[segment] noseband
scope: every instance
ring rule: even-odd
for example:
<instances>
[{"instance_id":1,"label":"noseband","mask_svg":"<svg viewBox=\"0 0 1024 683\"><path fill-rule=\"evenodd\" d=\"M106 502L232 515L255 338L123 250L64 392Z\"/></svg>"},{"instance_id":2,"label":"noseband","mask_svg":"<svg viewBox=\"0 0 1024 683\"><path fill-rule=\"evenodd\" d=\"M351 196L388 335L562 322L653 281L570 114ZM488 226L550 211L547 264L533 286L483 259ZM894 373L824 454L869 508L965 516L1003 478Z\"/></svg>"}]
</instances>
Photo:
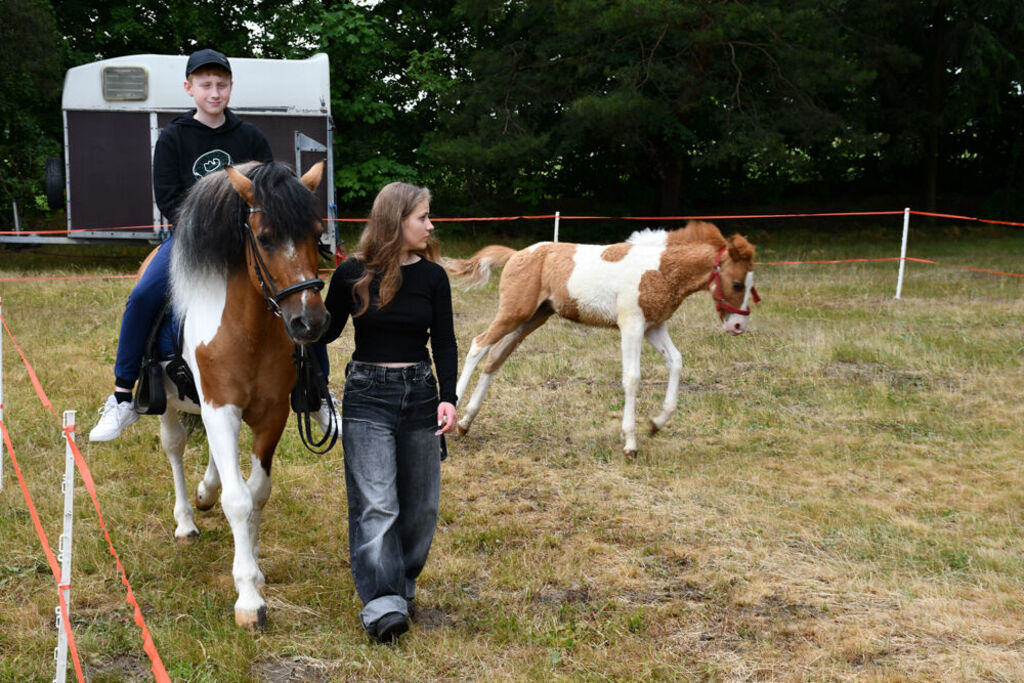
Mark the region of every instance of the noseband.
<instances>
[{"instance_id":1,"label":"noseband","mask_svg":"<svg viewBox=\"0 0 1024 683\"><path fill-rule=\"evenodd\" d=\"M252 258L253 268L269 310L279 317L281 316L280 302L285 298L293 294L309 289L319 292L324 286L324 282L318 278L314 278L302 281L281 289L277 289L273 279L260 254L250 225L246 224L242 227L246 234L248 248ZM252 207L248 210L250 214L263 212L260 208Z\"/></svg>"},{"instance_id":2,"label":"noseband","mask_svg":"<svg viewBox=\"0 0 1024 683\"><path fill-rule=\"evenodd\" d=\"M724 245L717 254L708 283L714 297L714 289L717 284L718 291L716 301L716 311L724 311L735 314L747 316L751 314L747 300L752 296L755 304L761 301L756 289L752 284L753 280L752 270L747 273L745 284L746 289L742 308L736 308L727 302L724 295L724 289L721 277L721 260L728 247Z\"/></svg>"}]
</instances>

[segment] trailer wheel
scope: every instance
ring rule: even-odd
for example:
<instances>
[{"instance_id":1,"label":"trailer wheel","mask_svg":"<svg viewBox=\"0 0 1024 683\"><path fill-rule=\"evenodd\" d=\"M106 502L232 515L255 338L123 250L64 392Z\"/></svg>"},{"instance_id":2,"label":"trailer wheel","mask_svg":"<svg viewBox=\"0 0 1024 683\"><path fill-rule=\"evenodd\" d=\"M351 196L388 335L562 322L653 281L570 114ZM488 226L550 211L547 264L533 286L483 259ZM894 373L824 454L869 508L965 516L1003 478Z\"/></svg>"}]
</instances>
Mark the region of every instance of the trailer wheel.
<instances>
[{"instance_id":1,"label":"trailer wheel","mask_svg":"<svg viewBox=\"0 0 1024 683\"><path fill-rule=\"evenodd\" d=\"M63 160L58 157L47 157L45 164L45 191L48 205L50 209L57 209L64 208L64 191L65 187L64 178Z\"/></svg>"}]
</instances>

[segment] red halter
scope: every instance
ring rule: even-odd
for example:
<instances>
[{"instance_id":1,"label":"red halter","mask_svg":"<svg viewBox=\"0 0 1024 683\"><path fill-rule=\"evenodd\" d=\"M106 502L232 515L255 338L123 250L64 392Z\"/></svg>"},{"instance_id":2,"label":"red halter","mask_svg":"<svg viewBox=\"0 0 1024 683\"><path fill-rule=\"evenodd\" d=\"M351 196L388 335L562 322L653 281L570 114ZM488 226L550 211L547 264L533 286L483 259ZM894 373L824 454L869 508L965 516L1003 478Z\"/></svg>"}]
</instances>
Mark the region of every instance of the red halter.
<instances>
[{"instance_id":1,"label":"red halter","mask_svg":"<svg viewBox=\"0 0 1024 683\"><path fill-rule=\"evenodd\" d=\"M714 297L714 287L717 282L718 294L716 298L716 311L724 311L745 316L750 315L750 309L740 309L733 306L727 302L724 296L724 290L721 279L721 260L723 255L727 250L727 246L723 246L717 253L714 265L708 282L708 286L712 291ZM755 287L751 286L749 292L752 296L755 303L760 303L760 298Z\"/></svg>"}]
</instances>

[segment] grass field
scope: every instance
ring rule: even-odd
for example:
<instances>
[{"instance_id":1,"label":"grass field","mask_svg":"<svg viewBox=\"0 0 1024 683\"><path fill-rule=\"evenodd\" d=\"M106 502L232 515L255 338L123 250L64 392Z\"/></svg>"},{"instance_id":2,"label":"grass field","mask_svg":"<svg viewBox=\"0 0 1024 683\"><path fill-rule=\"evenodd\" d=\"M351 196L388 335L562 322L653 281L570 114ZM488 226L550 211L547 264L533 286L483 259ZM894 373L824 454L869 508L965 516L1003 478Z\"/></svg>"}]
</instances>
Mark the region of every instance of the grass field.
<instances>
[{"instance_id":1,"label":"grass field","mask_svg":"<svg viewBox=\"0 0 1024 683\"><path fill-rule=\"evenodd\" d=\"M103 514L167 671L175 681L408 680L1024 680L1024 400L1024 279L909 262L902 300L894 300L897 262L758 267L757 286L764 298L743 337L723 336L708 296L701 293L684 302L669 327L685 363L679 411L661 434L641 437L636 461L623 460L619 430L622 404L618 334L553 320L527 340L498 376L470 435L449 441L450 458L444 463L441 522L421 585L419 617L397 647L374 645L362 631L348 561L341 449L315 458L304 451L291 425L275 459L274 490L264 516L261 551L270 621L260 634L241 632L233 624L230 532L219 506L196 517L203 536L190 546L173 542L172 486L155 419L146 417L113 443L89 444L85 438L110 387L118 324L131 280L105 279L0 282L3 316L58 411L77 409L79 442L96 480ZM8 458L0 502L0 680L52 680L55 587ZM91 502L78 480L71 604L75 635L89 681L148 680L149 663ZM51 544L61 532L63 449L59 421L40 405L20 359L4 332L3 417ZM892 226L817 232L808 224L779 230L743 225L762 262L898 256L899 225ZM910 256L995 270L1024 273L1024 229L941 225L912 231ZM144 253L137 248L49 248L0 252L0 278L131 273ZM462 352L491 319L497 300L496 278L483 290L455 291L456 327ZM657 411L668 375L655 351L644 350L638 420ZM205 444L195 434L185 455L191 488L205 467ZM444 241L444 253L466 257L487 238ZM349 331L330 350L337 370L352 351Z\"/></svg>"}]
</instances>

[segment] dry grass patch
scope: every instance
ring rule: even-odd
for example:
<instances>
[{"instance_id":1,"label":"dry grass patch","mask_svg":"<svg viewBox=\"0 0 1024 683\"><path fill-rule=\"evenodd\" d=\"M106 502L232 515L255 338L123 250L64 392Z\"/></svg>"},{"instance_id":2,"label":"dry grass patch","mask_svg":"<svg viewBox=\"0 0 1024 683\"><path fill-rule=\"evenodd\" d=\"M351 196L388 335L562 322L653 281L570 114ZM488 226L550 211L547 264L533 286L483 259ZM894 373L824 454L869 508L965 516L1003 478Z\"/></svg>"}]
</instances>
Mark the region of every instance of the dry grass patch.
<instances>
[{"instance_id":1,"label":"dry grass patch","mask_svg":"<svg viewBox=\"0 0 1024 683\"><path fill-rule=\"evenodd\" d=\"M670 328L685 364L679 412L659 435L640 437L637 461L623 461L619 431L622 404L618 334L553 320L525 341L498 375L470 435L449 441L440 525L418 599L420 616L399 647L373 646L361 631L348 563L341 455L309 456L289 429L279 449L261 543L270 621L266 631L252 636L232 626L231 537L219 508L196 518L203 535L190 546L173 543L172 486L153 420L143 420L113 444L81 444L97 481L104 514L165 663L175 680L511 679L1019 680L1024 678L1022 504L1024 285L1018 280L910 264L903 301L892 301L896 264L760 267L757 286L765 297L745 337L721 336L709 299L700 293L683 303ZM0 284L5 316L58 409L78 408L79 434L86 433L106 392L127 280ZM53 583L8 466L0 505L0 647L0 679L52 676ZM90 680L143 680L149 667L85 491L76 490L75 576L72 591L75 631ZM38 404L23 368L4 345L5 420L52 543L59 533L60 426ZM762 260L892 255L879 241L767 234L751 236ZM967 230L957 242L935 241L929 258L1012 271L1024 240L1015 232L976 246ZM455 291L456 327L462 349L486 326L497 304L496 282L478 291ZM668 376L658 355L644 351L638 418L657 412ZM69 268L55 258L19 253L0 264L0 276ZM185 461L191 486L202 473L204 445L193 435ZM135 254L96 266L78 261L72 271L127 272ZM348 332L331 350L337 384L352 343ZM447 244L453 255L465 256L479 244Z\"/></svg>"}]
</instances>

